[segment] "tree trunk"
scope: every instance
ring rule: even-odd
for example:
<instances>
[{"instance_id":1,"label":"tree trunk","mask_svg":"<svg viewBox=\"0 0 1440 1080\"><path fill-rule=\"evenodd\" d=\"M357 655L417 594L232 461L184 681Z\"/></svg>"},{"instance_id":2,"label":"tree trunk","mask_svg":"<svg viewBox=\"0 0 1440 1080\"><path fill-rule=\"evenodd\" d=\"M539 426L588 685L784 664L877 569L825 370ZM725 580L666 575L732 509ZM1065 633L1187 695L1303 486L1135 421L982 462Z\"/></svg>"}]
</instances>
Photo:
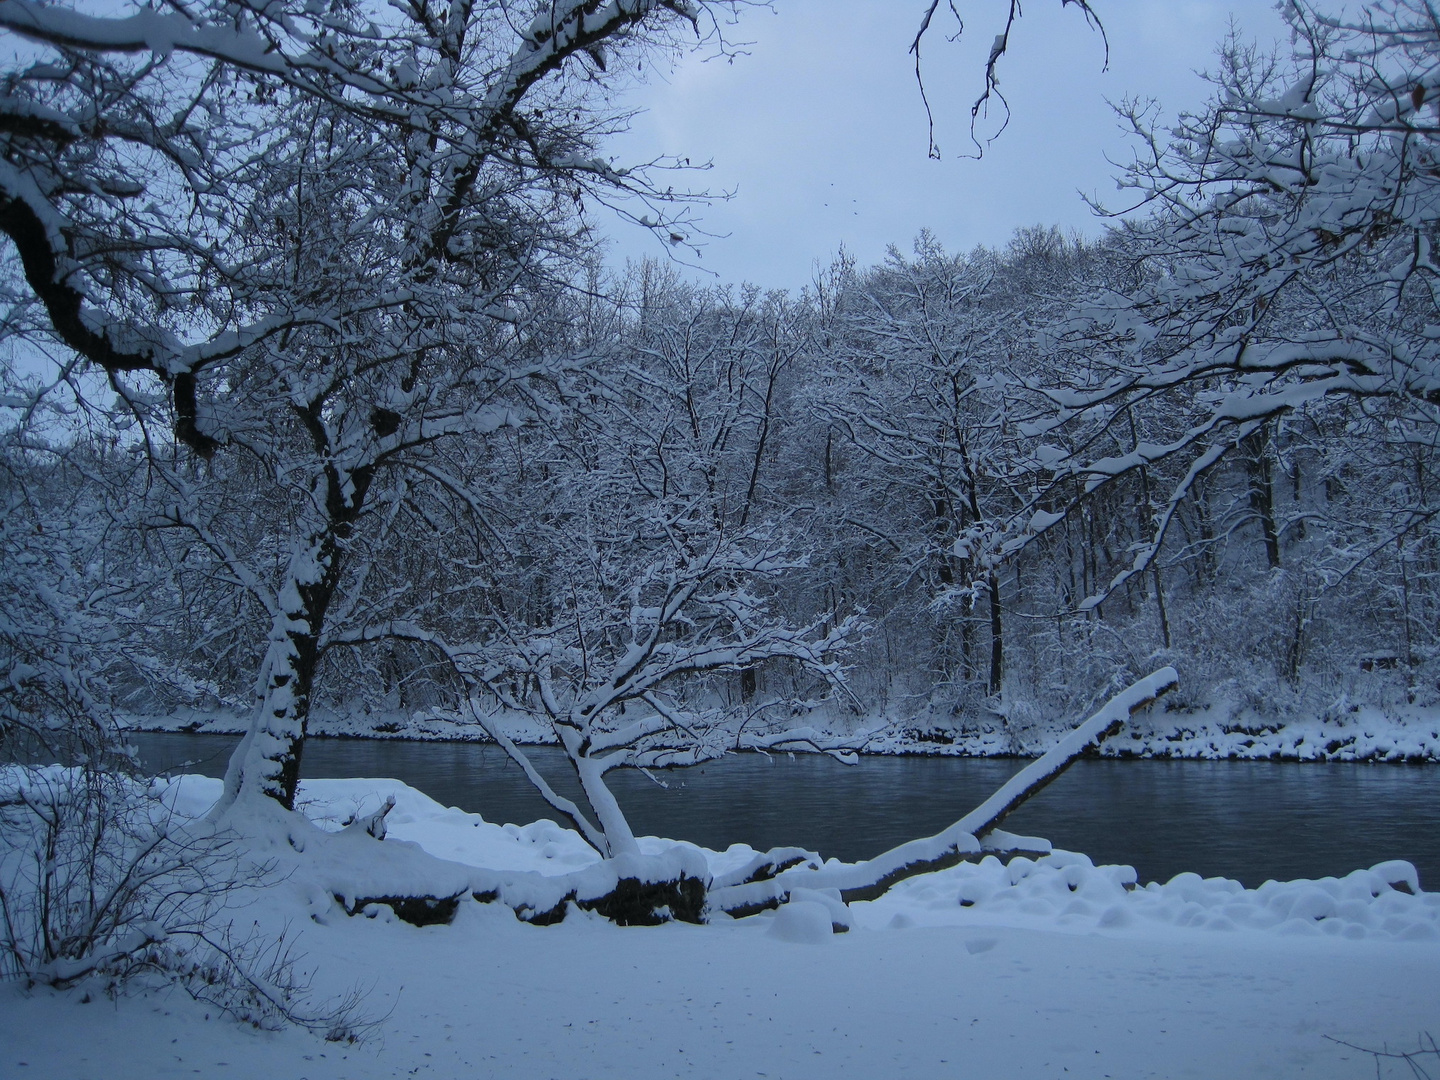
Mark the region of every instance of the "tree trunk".
<instances>
[{"instance_id":1,"label":"tree trunk","mask_svg":"<svg viewBox=\"0 0 1440 1080\"><path fill-rule=\"evenodd\" d=\"M1215 534L1208 499L1208 493L1205 489L1205 477L1197 477L1191 496L1196 514L1196 523L1199 542L1198 555L1195 565L1196 586L1204 586L1214 582L1217 570L1215 555Z\"/></svg>"},{"instance_id":2,"label":"tree trunk","mask_svg":"<svg viewBox=\"0 0 1440 1080\"><path fill-rule=\"evenodd\" d=\"M604 854L608 857L639 854L638 845L622 809L604 781L602 768L599 762L590 757L572 754L572 759L583 790L594 814L599 828L603 833L607 850Z\"/></svg>"},{"instance_id":3,"label":"tree trunk","mask_svg":"<svg viewBox=\"0 0 1440 1080\"><path fill-rule=\"evenodd\" d=\"M1249 503L1260 524L1268 565L1272 570L1281 567L1281 557L1274 508L1274 496L1273 473L1269 451L1269 434L1267 428L1262 428L1243 438L1241 446L1250 480Z\"/></svg>"},{"instance_id":4,"label":"tree trunk","mask_svg":"<svg viewBox=\"0 0 1440 1080\"><path fill-rule=\"evenodd\" d=\"M1003 686L1004 666L1002 620L1002 613L998 574L992 570L987 578L987 587L989 594L989 609L991 640L991 652L988 690L991 695L1000 693Z\"/></svg>"},{"instance_id":5,"label":"tree trunk","mask_svg":"<svg viewBox=\"0 0 1440 1080\"><path fill-rule=\"evenodd\" d=\"M346 543L352 538L356 519L362 511L373 475L373 463L345 470L337 465L331 450L332 436L321 420L319 403L295 411L310 433L317 455L326 463L312 490L309 524L298 531L281 586L277 591L268 644L257 687L259 703L247 734L233 753L226 771L224 794L210 814L222 815L236 802L253 794L267 796L293 811L316 671L327 612L340 583Z\"/></svg>"},{"instance_id":6,"label":"tree trunk","mask_svg":"<svg viewBox=\"0 0 1440 1080\"><path fill-rule=\"evenodd\" d=\"M333 534L327 531L294 551L279 595L280 609L273 616L269 640L257 686L258 704L248 732L232 755L226 772L224 796L216 809L224 809L248 792L266 795L291 810L294 806L324 620L338 577L340 554Z\"/></svg>"},{"instance_id":7,"label":"tree trunk","mask_svg":"<svg viewBox=\"0 0 1440 1080\"><path fill-rule=\"evenodd\" d=\"M1155 596L1158 616L1162 634L1163 647L1168 651L1172 646L1172 639L1164 597L1162 578L1157 554L1156 558L1152 565L1152 575L1154 580Z\"/></svg>"}]
</instances>

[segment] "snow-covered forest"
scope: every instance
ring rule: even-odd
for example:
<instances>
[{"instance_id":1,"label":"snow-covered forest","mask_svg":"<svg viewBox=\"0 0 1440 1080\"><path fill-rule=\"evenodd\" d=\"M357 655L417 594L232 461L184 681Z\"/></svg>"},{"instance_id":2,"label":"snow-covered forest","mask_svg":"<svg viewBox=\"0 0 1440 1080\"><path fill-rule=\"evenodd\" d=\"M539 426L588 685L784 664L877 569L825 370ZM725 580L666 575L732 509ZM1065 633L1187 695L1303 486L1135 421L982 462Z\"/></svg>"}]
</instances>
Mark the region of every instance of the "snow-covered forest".
<instances>
[{"instance_id":1,"label":"snow-covered forest","mask_svg":"<svg viewBox=\"0 0 1440 1080\"><path fill-rule=\"evenodd\" d=\"M685 265L703 230L705 192L686 158L615 161L606 144L627 122L615 97L641 73L696 48L725 57L748 5L717 0L292 0L96 6L0 0L7 65L0 100L0 585L0 761L0 953L0 973L56 988L167 983L263 1027L290 1021L348 1046L370 1023L359 995L311 1006L279 928L297 915L325 928L374 919L385 964L407 965L403 922L444 923L523 958L513 922L755 922L788 944L858 930L1003 918L1005 894L1033 921L1077 914L1086 929L1199 925L1196 906L1250 934L1281 926L1394 941L1440 938L1440 909L1405 863L1270 894L1179 879L1148 894L1122 872L999 830L1002 817L1083 752L1430 760L1440 757L1440 270L1440 17L1426 0L1283 4L1292 40L1274 56L1237 37L1223 47L1206 107L1163 124L1155 107L1122 105L1137 153L1118 176L1131 209L1093 238L1027 225L1004 248L949 252L927 232L870 266L841 253L795 293L700 281ZM845 867L798 849L718 853L635 835L605 775L691 766L740 751L858 754L915 751L1040 756L999 794L942 834ZM531 778L567 829L457 821L411 789L303 789L305 739L316 732L491 739ZM243 731L222 784L147 781L124 747L128 727ZM620 268L606 261L600 214L655 234L657 257ZM563 747L583 798L554 789L525 751L541 740ZM976 113L996 100L1018 3L1002 17ZM957 29L943 4L918 2L915 50ZM1048 903L1050 885L1092 898L1084 912ZM1097 35L1104 4L1067 0ZM1402 979L1384 1009L1412 1015Z\"/></svg>"},{"instance_id":2,"label":"snow-covered forest","mask_svg":"<svg viewBox=\"0 0 1440 1080\"><path fill-rule=\"evenodd\" d=\"M1006 250L948 254L926 235L875 268L840 259L799 296L693 284L663 260L606 272L589 245L583 204L644 192L658 207L642 220L683 246L687 205L594 156L602 112L521 138L525 158L485 162L461 200L448 156L399 137L420 119L377 110L378 84L331 103L303 81L274 91L239 59L218 68L232 85L176 84L152 71L119 108L204 111L203 129L70 138L62 110L90 107L81 72L19 80L34 129L12 137L20 173L49 199L11 202L14 269L7 377L6 575L45 606L6 623L6 646L28 676L11 680L18 716L56 717L53 703L151 718L222 714L246 724L259 686L274 735L296 740L313 709L371 729L429 715L478 731L492 714L530 715L542 731L624 667L628 649L648 636L681 646L591 704L596 714L678 711L731 747L736 723L785 728L802 714L842 733L889 718L919 737L1034 753L1068 719L1163 662L1185 667L1184 707L1250 711L1244 726L1374 706L1395 715L1437 700L1434 416L1429 249L1424 93L1366 86L1363 64L1312 85L1235 47L1211 112L1170 133L1130 118L1153 152L1124 178L1152 205L1093 243L1026 227ZM397 36L351 64L376 70L424 59ZM695 754L695 739L671 725L645 753ZM46 215L73 224L63 252L40 244ZM1385 62L1423 62L1423 47L1395 40ZM103 53L83 78L126 78ZM1397 148L1377 100L1411 130ZM459 122L446 104L424 128ZM1312 52L1340 49L1316 28ZM164 205L126 189L166 190Z\"/></svg>"}]
</instances>

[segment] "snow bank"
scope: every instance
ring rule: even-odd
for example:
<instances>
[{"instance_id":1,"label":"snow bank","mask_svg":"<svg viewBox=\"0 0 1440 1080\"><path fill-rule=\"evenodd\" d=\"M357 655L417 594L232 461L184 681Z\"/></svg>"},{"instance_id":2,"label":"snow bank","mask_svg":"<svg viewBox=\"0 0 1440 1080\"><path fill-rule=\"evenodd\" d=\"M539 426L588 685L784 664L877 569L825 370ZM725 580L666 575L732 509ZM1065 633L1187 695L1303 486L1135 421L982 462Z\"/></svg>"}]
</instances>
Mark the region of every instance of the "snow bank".
<instances>
[{"instance_id":1,"label":"snow bank","mask_svg":"<svg viewBox=\"0 0 1440 1080\"><path fill-rule=\"evenodd\" d=\"M1237 711L1227 705L1192 714L1160 712L1138 719L1101 751L1106 754L1195 758L1277 759L1311 761L1440 761L1440 709L1415 707L1393 714L1369 707L1339 705L1324 717L1283 721L1267 720L1247 711Z\"/></svg>"},{"instance_id":2,"label":"snow bank","mask_svg":"<svg viewBox=\"0 0 1440 1080\"><path fill-rule=\"evenodd\" d=\"M481 727L464 711L432 710L410 713L335 712L324 708L314 708L307 726L309 736L431 741L492 742ZM131 730L144 731L239 735L248 729L250 713L242 710L184 708L165 715L127 714L120 721ZM525 713L505 711L490 719L510 740L523 745L555 745L558 741L550 726Z\"/></svg>"},{"instance_id":3,"label":"snow bank","mask_svg":"<svg viewBox=\"0 0 1440 1080\"><path fill-rule=\"evenodd\" d=\"M453 876L495 875L554 885L599 863L581 839L549 822L500 826L443 806L394 780L333 780L302 783L300 803L312 822L276 811L260 846L288 864L233 913L239 926L295 935L320 1002L364 987L372 1015L386 1017L380 1036L364 1046L328 1043L301 1031L257 1032L221 1019L209 1005L166 991L87 1005L90 995L31 992L0 984L0 1073L44 1080L145 1080L165 1074L307 1076L314 1080L380 1080L397 1076L560 1076L615 1080L682 1075L713 1080L760 1075L816 1080L845 1076L999 1076L1043 1080L1058 1076L1309 1076L1345 1080L1376 1071L1370 1056L1325 1039L1326 1034L1361 1046L1408 1045L1432 1024L1440 990L1439 895L1420 892L1412 866L1394 862L1319 881L1269 882L1257 889L1189 874L1139 888L1129 867L1100 866L1066 851L1008 861L991 856L903 882L876 901L843 906L828 890L795 891L791 905L753 918L635 932L582 916L544 930L522 925L497 905L463 902L451 926L406 926L379 903L348 919L327 899L307 919L307 890L335 877L408 869L438 888ZM703 862L712 874L743 874L759 854L739 844L721 853L644 837L641 854ZM221 782L187 776L155 785L177 817L203 819ZM383 843L343 827L392 797L396 802ZM838 913L852 932L837 934Z\"/></svg>"},{"instance_id":4,"label":"snow bank","mask_svg":"<svg viewBox=\"0 0 1440 1080\"><path fill-rule=\"evenodd\" d=\"M443 806L416 789L394 779L321 779L301 781L295 805L302 816L288 814L265 798L227 814L224 825L244 835L255 859L302 899L312 920L324 923L346 912L409 897L454 898L472 897L497 900L528 916L563 916L565 903L585 904L614 893L622 880L648 885L710 878L712 856L718 866L754 855L750 850L710 854L692 844L652 838L642 839L639 853L605 861L576 833L545 819L525 826L491 824L478 815ZM179 816L202 817L222 794L222 780L187 775L155 784L164 802ZM353 824L375 813L389 799L395 804L386 818L386 839L381 843Z\"/></svg>"},{"instance_id":5,"label":"snow bank","mask_svg":"<svg viewBox=\"0 0 1440 1080\"><path fill-rule=\"evenodd\" d=\"M1225 703L1200 711L1170 711L1159 707L1135 718L1100 748L1100 755L1196 759L1332 761L1440 761L1440 709L1417 706L1391 712L1340 703L1325 716L1305 719L1272 719ZM921 754L943 756L1033 756L1048 750L1068 733L1066 725L1038 723L1022 732L1012 731L1000 715L962 730L954 730L944 722L891 719L866 745L865 752L875 754Z\"/></svg>"},{"instance_id":6,"label":"snow bank","mask_svg":"<svg viewBox=\"0 0 1440 1080\"><path fill-rule=\"evenodd\" d=\"M1415 868L1407 862L1389 861L1341 877L1266 883L1250 891L1234 880L1183 873L1167 882L1136 887L1136 872L1129 866L1096 866L1083 854L1056 851L1035 860L1019 856L1005 863L993 856L902 882L876 901L852 905L859 926L874 929L920 925L1004 925L1091 932L1151 934L1176 928L1221 932L1262 931L1290 935L1316 935L1408 941L1440 941L1440 893L1421 892Z\"/></svg>"},{"instance_id":7,"label":"snow bank","mask_svg":"<svg viewBox=\"0 0 1440 1080\"><path fill-rule=\"evenodd\" d=\"M1440 941L1440 892L1423 892L1413 865L1393 860L1337 878L1275 882L1251 890L1232 880L1183 873L1168 882L1139 885L1133 867L1095 865L1085 855L1057 850L1037 858L987 856L901 882L875 901L843 906L831 889L797 888L790 904L816 905L825 912L826 927L878 930L919 925L1002 925L1144 935L1164 930L1242 931L1408 941ZM759 860L760 853L737 843L722 853L654 837L640 839L640 857L606 863L576 834L549 821L501 826L438 802L395 779L304 780L297 803L316 826L308 841L291 826L265 832L264 853L288 865L288 887L300 889L313 916L334 917L332 895L349 899L391 895L480 893L514 907L546 912L570 899L584 901L611 892L622 877L654 882L686 877L723 879ZM222 781L190 776L161 783L167 803L180 815L201 816L219 795ZM383 844L342 826L377 809L388 797L395 800ZM805 916L791 913L773 932L788 941L812 939ZM847 867L832 860L825 865L834 877ZM307 857L296 858L297 837Z\"/></svg>"}]
</instances>

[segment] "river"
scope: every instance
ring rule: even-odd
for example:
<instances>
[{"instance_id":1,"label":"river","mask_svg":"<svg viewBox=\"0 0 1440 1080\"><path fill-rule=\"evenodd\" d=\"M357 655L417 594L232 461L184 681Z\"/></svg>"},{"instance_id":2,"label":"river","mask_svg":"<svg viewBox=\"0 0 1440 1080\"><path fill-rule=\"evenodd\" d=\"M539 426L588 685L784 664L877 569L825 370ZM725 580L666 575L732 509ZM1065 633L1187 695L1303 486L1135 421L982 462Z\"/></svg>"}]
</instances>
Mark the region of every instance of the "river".
<instances>
[{"instance_id":1,"label":"river","mask_svg":"<svg viewBox=\"0 0 1440 1080\"><path fill-rule=\"evenodd\" d=\"M1183 870L1235 878L1252 888L1265 880L1338 875L1391 858L1414 862L1426 889L1440 888L1440 766L1403 764L1083 759L1003 824L1011 832L1047 838L1058 847L1084 852L1097 863L1124 863L1136 867L1142 881L1167 879ZM740 754L687 770L655 774L665 787L632 770L611 774L612 785L636 832L680 838L719 850L737 841L755 846L798 845L849 861L867 858L907 839L936 833L978 804L1026 762L997 758L865 757L854 767L816 756ZM307 741L302 772L307 777L388 777L402 780L442 802L499 822L524 823L554 814L500 749L492 744L313 738ZM190 734L131 733L143 761L154 770L221 775L235 737ZM528 749L538 768L564 793L579 797L560 750L541 747Z\"/></svg>"}]
</instances>

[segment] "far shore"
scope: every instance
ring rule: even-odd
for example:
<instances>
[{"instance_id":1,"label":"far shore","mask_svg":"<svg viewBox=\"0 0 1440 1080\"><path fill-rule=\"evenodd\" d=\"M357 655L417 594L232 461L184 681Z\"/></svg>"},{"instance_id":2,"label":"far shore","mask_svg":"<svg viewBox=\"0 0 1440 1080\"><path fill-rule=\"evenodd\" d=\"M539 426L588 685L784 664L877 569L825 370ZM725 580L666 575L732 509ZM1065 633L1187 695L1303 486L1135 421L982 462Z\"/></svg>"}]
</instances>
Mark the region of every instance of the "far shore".
<instances>
[{"instance_id":1,"label":"far shore","mask_svg":"<svg viewBox=\"0 0 1440 1080\"><path fill-rule=\"evenodd\" d=\"M1390 711L1358 706L1338 715L1299 719L1263 718L1222 705L1198 712L1159 712L1136 720L1100 748L1101 757L1413 763L1440 763L1440 707L1412 707ZM1009 728L1001 717L968 730L931 722L873 717L832 725L809 717L805 722L843 739L853 737L856 752L874 756L932 756L1034 758L1046 751L1070 726L1059 723L1035 724L1020 730ZM309 738L481 743L494 741L476 726L436 713L384 716L323 713L311 717ZM185 711L161 716L130 715L124 719L128 731L239 736L246 730L246 720L238 713ZM528 717L514 716L503 719L504 732L520 746L557 745L553 736Z\"/></svg>"}]
</instances>

